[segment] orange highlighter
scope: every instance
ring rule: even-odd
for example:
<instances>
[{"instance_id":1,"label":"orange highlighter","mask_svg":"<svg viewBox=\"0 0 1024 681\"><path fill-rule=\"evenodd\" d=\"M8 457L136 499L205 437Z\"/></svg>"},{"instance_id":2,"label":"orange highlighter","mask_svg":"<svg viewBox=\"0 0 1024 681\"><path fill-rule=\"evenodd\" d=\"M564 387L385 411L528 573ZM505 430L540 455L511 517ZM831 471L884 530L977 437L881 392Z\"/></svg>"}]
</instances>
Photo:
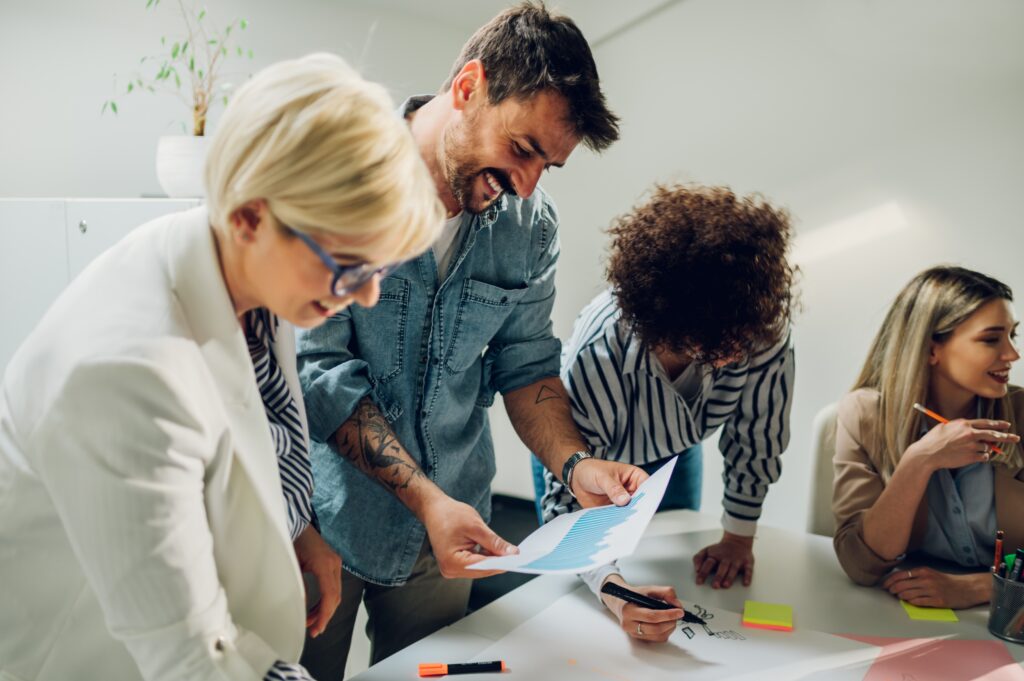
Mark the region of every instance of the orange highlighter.
<instances>
[{"instance_id":1,"label":"orange highlighter","mask_svg":"<svg viewBox=\"0 0 1024 681\"><path fill-rule=\"evenodd\" d=\"M418 671L420 677L431 677L442 676L452 674L467 674L487 672L503 672L507 669L504 661L493 661L491 662L457 663L452 664L436 663L423 663L419 665Z\"/></svg>"},{"instance_id":2,"label":"orange highlighter","mask_svg":"<svg viewBox=\"0 0 1024 681\"><path fill-rule=\"evenodd\" d=\"M945 424L949 422L947 419L918 403L914 403L913 408L935 420L940 423ZM1003 451L997 446L993 445L991 448L992 452L1002 455Z\"/></svg>"}]
</instances>

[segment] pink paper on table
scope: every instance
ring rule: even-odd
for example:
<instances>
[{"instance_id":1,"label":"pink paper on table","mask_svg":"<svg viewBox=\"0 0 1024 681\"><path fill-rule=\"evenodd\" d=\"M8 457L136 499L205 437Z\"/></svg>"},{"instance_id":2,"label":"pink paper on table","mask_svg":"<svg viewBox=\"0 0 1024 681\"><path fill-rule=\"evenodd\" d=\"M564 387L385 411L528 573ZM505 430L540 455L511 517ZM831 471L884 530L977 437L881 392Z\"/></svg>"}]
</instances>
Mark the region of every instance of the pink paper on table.
<instances>
[{"instance_id":1,"label":"pink paper on table","mask_svg":"<svg viewBox=\"0 0 1024 681\"><path fill-rule=\"evenodd\" d=\"M924 681L932 679L1000 681L1024 681L1024 668L1015 662L1004 642L989 640L970 640L946 638L895 638L871 636L842 635L846 638L882 648L865 676L863 681L889 681L893 679Z\"/></svg>"}]
</instances>

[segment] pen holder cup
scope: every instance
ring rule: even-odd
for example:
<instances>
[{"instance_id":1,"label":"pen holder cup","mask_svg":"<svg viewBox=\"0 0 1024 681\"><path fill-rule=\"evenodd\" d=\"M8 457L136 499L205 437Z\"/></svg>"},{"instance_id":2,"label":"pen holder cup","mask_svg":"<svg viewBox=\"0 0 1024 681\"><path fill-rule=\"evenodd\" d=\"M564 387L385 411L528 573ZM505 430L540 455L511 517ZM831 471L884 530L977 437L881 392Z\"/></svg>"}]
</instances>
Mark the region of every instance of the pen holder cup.
<instances>
[{"instance_id":1,"label":"pen holder cup","mask_svg":"<svg viewBox=\"0 0 1024 681\"><path fill-rule=\"evenodd\" d=\"M1024 643L1024 582L1012 581L993 573L993 586L988 625L990 633L1007 641L1018 643Z\"/></svg>"}]
</instances>

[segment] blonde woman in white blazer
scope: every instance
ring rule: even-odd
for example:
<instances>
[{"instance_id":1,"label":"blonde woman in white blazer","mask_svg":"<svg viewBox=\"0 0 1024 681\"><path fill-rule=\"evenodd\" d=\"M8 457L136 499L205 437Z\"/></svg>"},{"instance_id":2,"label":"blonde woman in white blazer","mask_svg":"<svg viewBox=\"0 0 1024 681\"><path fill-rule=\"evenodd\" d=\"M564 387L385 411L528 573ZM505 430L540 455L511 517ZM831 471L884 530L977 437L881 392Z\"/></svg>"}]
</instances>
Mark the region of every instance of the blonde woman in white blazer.
<instances>
[{"instance_id":1,"label":"blonde woman in white blazer","mask_svg":"<svg viewBox=\"0 0 1024 681\"><path fill-rule=\"evenodd\" d=\"M307 679L298 663L307 623L314 634L326 623L341 597L328 592L307 622L299 562L322 582L337 581L341 563L311 527L294 483L282 480L286 455L301 468L306 435L290 325L316 326L350 303L375 304L380 269L427 249L444 220L432 183L405 126L381 88L365 82L336 56L316 55L268 67L240 89L221 119L206 166L208 206L147 223L100 257L68 287L11 360L0 390L0 680L9 681L89 679L120 680ZM268 401L259 357L268 362L297 431L275 425L283 408ZM258 334L253 325L257 317L267 323Z\"/></svg>"}]
</instances>

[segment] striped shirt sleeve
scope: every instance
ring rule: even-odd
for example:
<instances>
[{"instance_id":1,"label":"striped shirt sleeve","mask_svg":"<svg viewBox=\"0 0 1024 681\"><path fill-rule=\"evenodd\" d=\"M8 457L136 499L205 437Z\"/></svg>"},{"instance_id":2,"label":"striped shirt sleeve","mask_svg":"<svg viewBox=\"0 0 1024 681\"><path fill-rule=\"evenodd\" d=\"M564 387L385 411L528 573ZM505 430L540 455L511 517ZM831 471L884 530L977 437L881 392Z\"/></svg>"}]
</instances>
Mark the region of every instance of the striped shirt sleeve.
<instances>
[{"instance_id":1,"label":"striped shirt sleeve","mask_svg":"<svg viewBox=\"0 0 1024 681\"><path fill-rule=\"evenodd\" d=\"M781 455L788 445L790 435L789 424L795 364L791 338L788 333L784 340L750 358L744 389L732 415L724 425L720 441L725 467L723 475L725 486L723 501L724 512L722 520L724 529L735 534L753 536L769 486L781 475Z\"/></svg>"},{"instance_id":2,"label":"striped shirt sleeve","mask_svg":"<svg viewBox=\"0 0 1024 681\"><path fill-rule=\"evenodd\" d=\"M267 672L263 678L263 681L315 681L306 669L298 664L277 661Z\"/></svg>"}]
</instances>

